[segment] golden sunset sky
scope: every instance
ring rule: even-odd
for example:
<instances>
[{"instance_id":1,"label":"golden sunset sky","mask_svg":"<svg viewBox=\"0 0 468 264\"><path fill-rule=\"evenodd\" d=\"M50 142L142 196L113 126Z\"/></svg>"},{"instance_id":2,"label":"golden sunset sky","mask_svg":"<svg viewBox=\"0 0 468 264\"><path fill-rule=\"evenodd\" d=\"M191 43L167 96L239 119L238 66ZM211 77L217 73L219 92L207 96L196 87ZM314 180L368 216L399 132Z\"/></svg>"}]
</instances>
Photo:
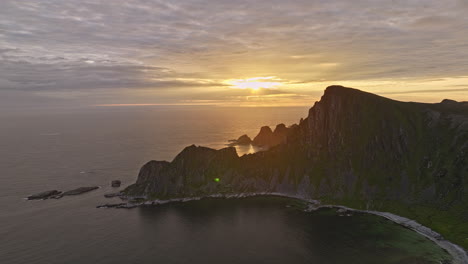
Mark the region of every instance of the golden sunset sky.
<instances>
[{"instance_id":1,"label":"golden sunset sky","mask_svg":"<svg viewBox=\"0 0 468 264\"><path fill-rule=\"evenodd\" d=\"M468 101L468 0L427 1L413 0L378 1L374 0L339 1L276 1L191 0L175 1L137 0L90 1L58 0L26 1L1 0L0 33L0 106L78 105L193 105L246 106L297 106L312 105L321 95L328 85L337 84L356 88L403 101L439 102L444 98Z\"/></svg>"}]
</instances>

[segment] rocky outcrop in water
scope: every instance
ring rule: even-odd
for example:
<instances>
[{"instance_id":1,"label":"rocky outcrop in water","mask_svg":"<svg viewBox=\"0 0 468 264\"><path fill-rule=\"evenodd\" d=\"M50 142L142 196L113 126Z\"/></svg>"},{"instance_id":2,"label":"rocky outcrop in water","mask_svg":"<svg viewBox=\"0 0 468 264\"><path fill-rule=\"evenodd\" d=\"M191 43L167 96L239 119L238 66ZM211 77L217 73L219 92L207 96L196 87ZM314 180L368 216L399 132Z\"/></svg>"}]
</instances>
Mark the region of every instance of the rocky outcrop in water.
<instances>
[{"instance_id":1,"label":"rocky outcrop in water","mask_svg":"<svg viewBox=\"0 0 468 264\"><path fill-rule=\"evenodd\" d=\"M97 208L126 208L128 207L127 203L117 203L113 204L109 204L99 205L95 207Z\"/></svg>"},{"instance_id":2,"label":"rocky outcrop in water","mask_svg":"<svg viewBox=\"0 0 468 264\"><path fill-rule=\"evenodd\" d=\"M290 130L283 124L278 124L273 132L269 126L262 126L257 136L253 140L245 134L240 137L236 140L231 140L229 146L244 145L252 145L260 147L267 149L278 145L286 142L288 134Z\"/></svg>"},{"instance_id":3,"label":"rocky outcrop in water","mask_svg":"<svg viewBox=\"0 0 468 264\"><path fill-rule=\"evenodd\" d=\"M50 198L54 196L60 195L62 192L56 190L52 190L50 191L46 191L31 195L26 198L29 200L39 200L46 199Z\"/></svg>"},{"instance_id":4,"label":"rocky outcrop in water","mask_svg":"<svg viewBox=\"0 0 468 264\"><path fill-rule=\"evenodd\" d=\"M468 248L468 188L468 105L463 102L446 101L434 104L400 102L350 88L332 86L327 88L320 101L316 102L299 124L288 127L279 124L274 131L267 127L262 128L252 144L269 145L269 150L238 157L234 148L216 150L192 145L184 149L172 162L160 161L151 161L142 167L136 183L124 190L125 194L131 196L143 196L148 199L203 196L220 193L275 192L349 206L355 208L390 212L410 218L430 227L455 242Z\"/></svg>"},{"instance_id":5,"label":"rocky outcrop in water","mask_svg":"<svg viewBox=\"0 0 468 264\"><path fill-rule=\"evenodd\" d=\"M91 191L100 188L96 186L92 186L94 187L79 187L79 188L63 192L55 190L47 191L35 194L27 197L28 200L34 200L55 199L59 199L65 196L77 195Z\"/></svg>"},{"instance_id":6,"label":"rocky outcrop in water","mask_svg":"<svg viewBox=\"0 0 468 264\"><path fill-rule=\"evenodd\" d=\"M289 129L283 124L278 124L273 132L270 127L266 126L262 127L260 130L259 134L256 136L252 142L252 144L258 146L267 147L269 148L286 142L287 137Z\"/></svg>"},{"instance_id":7,"label":"rocky outcrop in water","mask_svg":"<svg viewBox=\"0 0 468 264\"><path fill-rule=\"evenodd\" d=\"M84 193L94 190L98 189L100 187L96 186L91 186L93 187L80 187L76 189L70 190L63 193L62 196L78 195Z\"/></svg>"},{"instance_id":8,"label":"rocky outcrop in water","mask_svg":"<svg viewBox=\"0 0 468 264\"><path fill-rule=\"evenodd\" d=\"M230 142L229 146L244 145L248 145L252 144L252 141L250 137L245 134L241 136L238 139L234 140L230 140L231 144Z\"/></svg>"},{"instance_id":9,"label":"rocky outcrop in water","mask_svg":"<svg viewBox=\"0 0 468 264\"><path fill-rule=\"evenodd\" d=\"M120 187L121 185L121 181L119 180L114 180L111 182L111 186L114 187Z\"/></svg>"},{"instance_id":10,"label":"rocky outcrop in water","mask_svg":"<svg viewBox=\"0 0 468 264\"><path fill-rule=\"evenodd\" d=\"M118 193L112 193L104 194L104 197L107 198L120 197L124 195L120 192L116 192Z\"/></svg>"}]
</instances>

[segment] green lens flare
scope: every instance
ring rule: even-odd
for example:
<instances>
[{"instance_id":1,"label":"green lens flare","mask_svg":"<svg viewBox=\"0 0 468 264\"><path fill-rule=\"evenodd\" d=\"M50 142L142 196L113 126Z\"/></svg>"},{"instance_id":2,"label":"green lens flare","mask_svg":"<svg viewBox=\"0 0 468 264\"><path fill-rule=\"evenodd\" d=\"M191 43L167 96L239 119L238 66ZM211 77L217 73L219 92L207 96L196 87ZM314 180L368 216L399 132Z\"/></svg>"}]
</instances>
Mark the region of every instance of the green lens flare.
<instances>
[{"instance_id":1,"label":"green lens flare","mask_svg":"<svg viewBox=\"0 0 468 264\"><path fill-rule=\"evenodd\" d=\"M219 182L221 180L218 178L214 178L215 183L216 182Z\"/></svg>"}]
</instances>

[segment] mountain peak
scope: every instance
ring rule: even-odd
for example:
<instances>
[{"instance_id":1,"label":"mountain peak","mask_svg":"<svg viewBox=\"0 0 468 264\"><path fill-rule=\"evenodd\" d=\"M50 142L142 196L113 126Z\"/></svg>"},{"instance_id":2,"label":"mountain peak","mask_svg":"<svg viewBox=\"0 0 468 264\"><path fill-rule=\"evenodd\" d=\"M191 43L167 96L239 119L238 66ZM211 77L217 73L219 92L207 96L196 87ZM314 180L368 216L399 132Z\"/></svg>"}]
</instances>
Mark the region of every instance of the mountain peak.
<instances>
[{"instance_id":1,"label":"mountain peak","mask_svg":"<svg viewBox=\"0 0 468 264\"><path fill-rule=\"evenodd\" d=\"M444 99L440 102L443 104L450 104L459 103L457 101L449 99Z\"/></svg>"},{"instance_id":2,"label":"mountain peak","mask_svg":"<svg viewBox=\"0 0 468 264\"><path fill-rule=\"evenodd\" d=\"M326 86L325 92L327 91L338 90L342 89L346 89L347 88L341 85L332 85L327 87Z\"/></svg>"},{"instance_id":3,"label":"mountain peak","mask_svg":"<svg viewBox=\"0 0 468 264\"><path fill-rule=\"evenodd\" d=\"M341 95L360 94L368 94L370 95L371 93L366 92L358 89L346 87L339 85L331 85L333 86L329 86L326 88L323 96L329 96L334 95L332 96ZM376 96L378 95L373 94L371 94Z\"/></svg>"}]
</instances>

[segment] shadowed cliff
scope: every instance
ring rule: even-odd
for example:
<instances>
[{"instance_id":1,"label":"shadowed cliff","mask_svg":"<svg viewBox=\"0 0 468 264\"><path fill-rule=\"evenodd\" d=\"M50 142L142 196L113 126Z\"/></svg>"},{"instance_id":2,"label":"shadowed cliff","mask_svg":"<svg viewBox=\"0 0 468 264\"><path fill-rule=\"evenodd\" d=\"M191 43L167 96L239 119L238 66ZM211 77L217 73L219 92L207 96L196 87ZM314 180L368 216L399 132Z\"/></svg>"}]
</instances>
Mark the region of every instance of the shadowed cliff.
<instances>
[{"instance_id":1,"label":"shadowed cliff","mask_svg":"<svg viewBox=\"0 0 468 264\"><path fill-rule=\"evenodd\" d=\"M151 161L142 167L137 182L126 189L125 194L133 196L144 196L149 199L200 196L219 193L258 192L280 192L358 208L393 212L416 220L436 230L455 242L468 249L468 189L468 103L445 100L438 104L431 104L400 102L350 88L329 86L320 100L311 108L307 117L298 124L287 128L281 124L273 131L264 127L253 141L260 145L274 143L275 147L268 150L238 157L233 147L217 150L194 146L186 147L172 162Z\"/></svg>"}]
</instances>

